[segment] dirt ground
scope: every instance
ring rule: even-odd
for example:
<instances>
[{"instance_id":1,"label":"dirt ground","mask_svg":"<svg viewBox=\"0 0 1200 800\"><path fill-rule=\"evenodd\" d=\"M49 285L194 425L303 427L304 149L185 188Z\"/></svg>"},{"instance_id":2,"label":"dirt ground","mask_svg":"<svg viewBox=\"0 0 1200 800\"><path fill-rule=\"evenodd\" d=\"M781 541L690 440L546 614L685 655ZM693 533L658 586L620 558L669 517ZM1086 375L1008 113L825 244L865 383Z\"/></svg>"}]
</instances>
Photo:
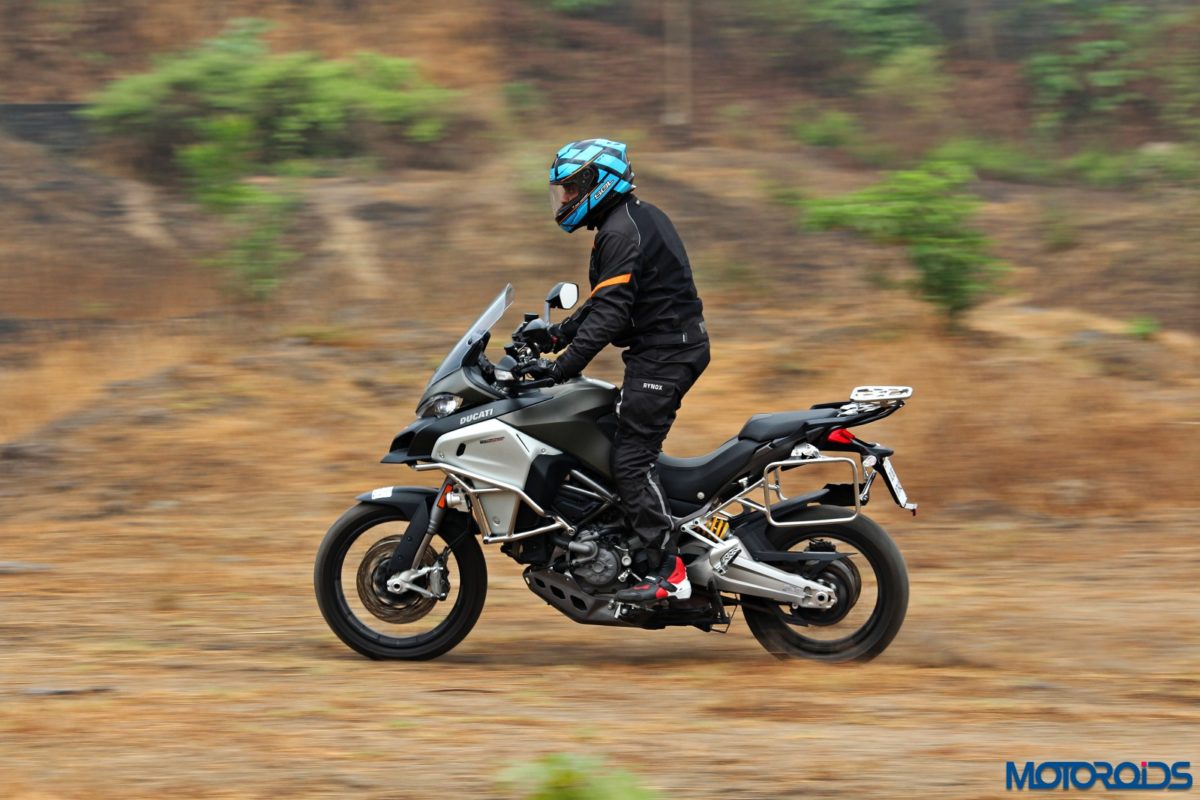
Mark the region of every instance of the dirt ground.
<instances>
[{"instance_id":1,"label":"dirt ground","mask_svg":"<svg viewBox=\"0 0 1200 800\"><path fill-rule=\"evenodd\" d=\"M603 755L609 763L635 769L656 789L683 797L995 797L1002 794L1006 760L1196 760L1200 657L1195 612L1200 573L1191 519L1171 516L1099 520L1079 525L992 520L917 523L883 512L912 570L912 601L905 628L885 656L868 665L836 667L775 660L762 651L739 620L723 635L691 631L643 632L576 626L526 592L515 564L492 552L488 604L478 626L461 646L441 660L418 664L369 662L348 651L324 628L309 591L311 558L321 527L336 510L336 497L263 499L260 515L197 508L184 492L179 506L116 520L65 519L45 507L9 520L4 555L51 568L2 576L5 649L0 665L0 768L12 798L248 797L509 797L494 775L515 762L558 750Z\"/></svg>"},{"instance_id":2,"label":"dirt ground","mask_svg":"<svg viewBox=\"0 0 1200 800\"><path fill-rule=\"evenodd\" d=\"M314 246L271 306L252 312L221 307L214 279L190 259L205 235L194 211L148 187L46 159L31 146L0 143L0 383L0 784L13 799L514 796L496 777L504 767L552 752L591 754L636 772L662 794L683 797L1000 797L1008 760L1197 760L1200 755L1200 566L1195 479L1197 373L1194 196L1123 195L989 186L982 219L1012 267L1004 294L971 314L964 330L949 336L926 307L877 279L898 257L843 235L797 235L792 211L767 200L772 179L796 179L806 193L835 193L872 180L795 154L772 174L772 154L701 151L677 158L741 166L693 171L665 156L644 172L648 195L670 209L689 245L715 343L713 364L687 399L666 449L676 456L709 451L752 414L838 400L859 383L911 383L918 392L908 407L870 432L898 451L897 468L922 512L912 519L878 496L867 512L894 535L909 565L912 589L908 618L895 643L874 663L841 667L773 660L737 619L726 635L687 630L645 632L574 625L526 591L517 565L489 549L490 595L478 626L455 651L429 664L372 663L347 650L324 626L311 591L312 560L325 529L362 491L424 480L414 472L376 463L411 413L430 371L477 312L511 278L519 298L496 342L554 281L581 276L589 243L544 226L545 198L512 180L527 153L510 153L476 196L455 194L453 173L312 180L303 215ZM1076 242L1063 253L1038 243L1047 202L1069 211ZM1163 329L1143 338L1127 332L1136 310L1154 312ZM619 360L606 354L589 373L618 380ZM442 203L479 218L478 226L455 226Z\"/></svg>"},{"instance_id":3,"label":"dirt ground","mask_svg":"<svg viewBox=\"0 0 1200 800\"><path fill-rule=\"evenodd\" d=\"M1196 615L1200 569L1194 514L1161 503L1125 513L1056 513L996 505L984 486L960 495L939 474L935 447L900 448L901 473L923 512L914 519L882 501L869 510L896 537L911 570L912 599L905 627L885 655L870 664L839 667L773 660L738 619L725 635L686 630L648 632L578 626L526 591L517 565L489 549L490 589L482 619L464 643L437 662L372 663L347 650L324 626L311 593L311 564L322 532L359 491L420 477L404 468L375 465L428 368L420 344L439 337L416 330L371 334L333 346L292 338L234 343L225 335L112 333L75 344L75 364L94 363L90 396L77 383L49 393L88 398L80 407L12 429L0 458L0 639L0 774L14 798L341 797L514 796L495 776L506 766L554 751L593 754L642 774L649 786L681 797L993 797L1002 795L1006 760L1194 760L1200 741L1200 630ZM698 452L734 430L757 385L736 371L746 344L716 363L738 386L685 411L669 451ZM886 442L939 422L920 415L921 398L887 424ZM47 375L71 373L53 360L48 373L21 372L52 391Z\"/></svg>"}]
</instances>

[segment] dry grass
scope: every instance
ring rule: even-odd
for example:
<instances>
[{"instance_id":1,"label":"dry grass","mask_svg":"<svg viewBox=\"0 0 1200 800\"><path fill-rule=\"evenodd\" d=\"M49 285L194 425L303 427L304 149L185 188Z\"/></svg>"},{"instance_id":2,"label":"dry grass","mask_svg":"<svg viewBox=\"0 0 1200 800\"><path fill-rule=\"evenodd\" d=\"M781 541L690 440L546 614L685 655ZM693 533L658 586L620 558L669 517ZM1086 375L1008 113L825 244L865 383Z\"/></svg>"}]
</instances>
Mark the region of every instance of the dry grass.
<instances>
[{"instance_id":1,"label":"dry grass","mask_svg":"<svg viewBox=\"0 0 1200 800\"><path fill-rule=\"evenodd\" d=\"M106 387L115 382L144 378L158 371L203 357L210 343L204 338L156 333L152 331L134 329L126 331L117 330L101 336L72 340L51 346L21 348L29 358L27 365L19 369L4 370L6 379L0 384L0 407L5 411L0 417L0 441L20 440L54 420L84 411L97 401L105 401Z\"/></svg>"},{"instance_id":2,"label":"dry grass","mask_svg":"<svg viewBox=\"0 0 1200 800\"><path fill-rule=\"evenodd\" d=\"M588 241L557 234L509 181L498 178L464 202L453 175L418 174L331 187L368 242L353 253L375 262L347 267L338 256L354 243L334 239L304 262L271 312L216 333L158 323L118 324L103 335L0 341L0 560L49 565L53 569L0 575L0 776L16 798L333 797L503 796L493 777L505 765L551 751L593 752L642 773L663 792L690 797L997 797L1006 759L1189 757L1195 752L1200 647L1195 636L1195 482L1186 466L1195 448L1195 340L1176 331L1145 344L1169 366L1148 379L1119 374L1067 343L1086 330L1119 335L1105 320L1079 310L1039 312L1009 301L980 309L967 336L947 337L920 303L875 287L855 265L886 255L838 237L795 237L788 211L755 200L761 171L725 197L666 177L653 193L676 217L698 265L740 251L768 290L741 285L719 270L701 274L715 361L687 400L667 450L694 455L731 436L751 413L840 399L857 383L913 383L918 394L901 414L864 432L897 448L900 473L923 511L915 520L893 508L881 491L868 511L896 536L911 569L913 598L903 633L878 662L841 668L771 660L738 621L727 636L680 630L655 633L575 626L527 593L515 564L489 551L490 595L480 625L459 649L431 664L373 664L350 653L324 628L311 594L311 562L323 530L361 490L419 477L376 462L394 432L406 423L431 368L477 310L516 274L519 311L538 307L541 291L586 257ZM30 316L54 295L11 268L1 276L28 289ZM49 251L80 228L47 226L37 232ZM620 362L607 353L592 372L617 379ZM479 220L478 226L455 225L443 203ZM837 188L864 178L828 172Z\"/></svg>"},{"instance_id":3,"label":"dry grass","mask_svg":"<svg viewBox=\"0 0 1200 800\"><path fill-rule=\"evenodd\" d=\"M929 513L912 520L883 504L870 512L894 533L909 562L913 583L910 616L897 642L873 665L838 667L772 661L738 621L726 636L689 631L635 632L573 625L527 593L515 565L491 550L489 602L477 630L452 654L428 664L376 664L351 654L325 629L310 595L311 560L322 531L355 493L379 484L412 482L412 473L373 464L410 403L384 400L358 379L378 370L387 348L262 343L253 350L215 343L199 361L185 349L154 352L188 362L139 388L93 396L106 413L57 440L49 462L8 462L0 509L4 560L50 564L53 570L0 576L6 645L0 667L0 771L19 797L188 797L386 797L457 793L481 797L505 796L493 776L514 761L560 750L592 753L639 772L662 791L697 798L841 793L850 796L933 797L996 796L1006 759L1124 757L1134 751L1176 760L1194 751L1200 651L1189 631L1199 573L1190 514L1096 516L1103 504L1040 520L992 508L982 518L944 513L945 496L967 502L1019 494L1042 466L1012 456L975 467L978 444L1004 445L1028 418L1048 438L1053 417L1002 417L998 430L965 425L989 399L1061 391L1056 362L1039 368L1038 388L1001 370L981 396L983 353L929 338L919 329L900 341L847 349L844 358L883 377L918 374L921 393L880 438L899 447L905 483ZM684 412L671 449L694 451L719 441L762 403L761 345L727 338ZM853 368L829 362L815 381L787 387L806 399L834 399L849 385ZM400 397L415 397L425 370L410 357L398 365ZM1097 465L1098 494L1121 496L1121 476ZM647 751L647 726L674 731ZM1093 413L1075 422L1075 437L1098 417ZM953 363L972 362L967 385ZM169 412L146 420L147 407Z\"/></svg>"}]
</instances>

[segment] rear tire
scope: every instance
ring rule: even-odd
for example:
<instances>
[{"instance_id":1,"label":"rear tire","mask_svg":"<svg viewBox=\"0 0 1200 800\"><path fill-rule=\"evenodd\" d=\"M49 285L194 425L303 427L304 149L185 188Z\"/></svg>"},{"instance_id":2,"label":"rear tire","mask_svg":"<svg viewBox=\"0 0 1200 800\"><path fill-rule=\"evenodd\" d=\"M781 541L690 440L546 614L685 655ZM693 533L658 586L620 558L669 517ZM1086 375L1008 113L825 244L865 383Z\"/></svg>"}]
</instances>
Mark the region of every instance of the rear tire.
<instances>
[{"instance_id":1,"label":"rear tire","mask_svg":"<svg viewBox=\"0 0 1200 800\"><path fill-rule=\"evenodd\" d=\"M437 553L448 544L456 566L457 594L448 613L430 630L407 636L397 636L377 630L379 621L388 622L387 618L369 619L367 613L356 614L347 598L345 584L350 584L350 592L365 590L353 581L343 579L347 569L360 569L358 564L346 564L346 557L354 543L380 524L406 522L409 518L400 509L392 506L361 503L349 510L331 526L318 551L314 572L314 585L319 608L330 628L349 647L371 659L425 660L440 656L454 647L470 632L481 613L486 595L487 581L486 564L478 539L471 534L455 537L451 544L435 538L426 552L432 549ZM450 598L432 604L438 607L450 602ZM400 632L405 632L403 625L392 625ZM419 618L412 621L413 627L418 627ZM424 553L415 560L421 565Z\"/></svg>"},{"instance_id":2,"label":"rear tire","mask_svg":"<svg viewBox=\"0 0 1200 800\"><path fill-rule=\"evenodd\" d=\"M766 535L776 550L803 550L812 539L828 539L857 550L858 554L849 562L865 575L873 573L874 587L874 605L864 623L851 633L833 640L804 635L799 631L822 632L832 629L816 622L807 627L788 622L786 610L768 600L744 597L747 624L755 637L766 650L781 659L802 658L831 662L868 661L883 652L899 632L906 614L908 599L908 580L904 559L893 541L881 527L867 517L861 515L852 522L794 528L769 527ZM845 516L845 510L820 507L806 511L815 519Z\"/></svg>"}]
</instances>

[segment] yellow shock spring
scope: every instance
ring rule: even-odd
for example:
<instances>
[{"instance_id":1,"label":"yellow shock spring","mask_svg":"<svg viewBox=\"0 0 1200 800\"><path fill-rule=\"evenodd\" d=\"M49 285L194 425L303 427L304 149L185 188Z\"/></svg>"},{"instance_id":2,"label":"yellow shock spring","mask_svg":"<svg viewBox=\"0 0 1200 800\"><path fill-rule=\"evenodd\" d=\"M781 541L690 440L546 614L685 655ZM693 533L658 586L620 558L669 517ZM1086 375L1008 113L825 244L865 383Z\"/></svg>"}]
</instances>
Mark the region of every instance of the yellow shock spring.
<instances>
[{"instance_id":1,"label":"yellow shock spring","mask_svg":"<svg viewBox=\"0 0 1200 800\"><path fill-rule=\"evenodd\" d=\"M718 539L724 539L727 535L729 531L729 524L728 520L718 517L712 519L708 521L707 530Z\"/></svg>"}]
</instances>

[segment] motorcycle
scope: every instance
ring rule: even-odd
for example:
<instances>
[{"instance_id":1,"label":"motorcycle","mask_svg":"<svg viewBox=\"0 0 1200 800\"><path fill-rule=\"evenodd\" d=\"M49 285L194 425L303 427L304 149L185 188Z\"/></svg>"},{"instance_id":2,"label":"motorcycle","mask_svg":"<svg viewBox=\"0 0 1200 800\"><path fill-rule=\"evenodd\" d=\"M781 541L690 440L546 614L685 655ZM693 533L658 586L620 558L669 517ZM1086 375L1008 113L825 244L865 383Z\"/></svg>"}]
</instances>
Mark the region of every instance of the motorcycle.
<instances>
[{"instance_id":1,"label":"motorcycle","mask_svg":"<svg viewBox=\"0 0 1200 800\"><path fill-rule=\"evenodd\" d=\"M706 455L690 458L659 457L657 469L693 588L692 597L644 606L618 602L613 595L649 573L645 549L624 523L608 460L617 424L617 387L582 375L560 384L522 374L551 348L550 310L574 307L579 287L561 282L547 296L543 314L527 313L496 364L485 355L492 328L514 301L512 285L506 287L450 351L429 381L417 407L418 419L395 436L382 462L445 474L441 487L385 486L366 493L330 527L317 553L314 578L318 607L333 632L350 648L373 659L430 659L450 651L469 633L481 613L487 589L487 569L481 544L493 544L523 567L529 590L576 623L655 629L681 625L723 633L740 607L754 637L772 655L835 662L870 659L883 652L900 630L907 608L908 582L904 559L888 533L862 513L877 479L885 485L895 503L916 515L892 464L893 449L855 437L850 430L885 418L902 408L913 392L909 386L864 386L853 389L848 400L813 405L807 410L752 415L737 434ZM848 481L785 497L782 473L816 467L848 471Z\"/></svg>"}]
</instances>

